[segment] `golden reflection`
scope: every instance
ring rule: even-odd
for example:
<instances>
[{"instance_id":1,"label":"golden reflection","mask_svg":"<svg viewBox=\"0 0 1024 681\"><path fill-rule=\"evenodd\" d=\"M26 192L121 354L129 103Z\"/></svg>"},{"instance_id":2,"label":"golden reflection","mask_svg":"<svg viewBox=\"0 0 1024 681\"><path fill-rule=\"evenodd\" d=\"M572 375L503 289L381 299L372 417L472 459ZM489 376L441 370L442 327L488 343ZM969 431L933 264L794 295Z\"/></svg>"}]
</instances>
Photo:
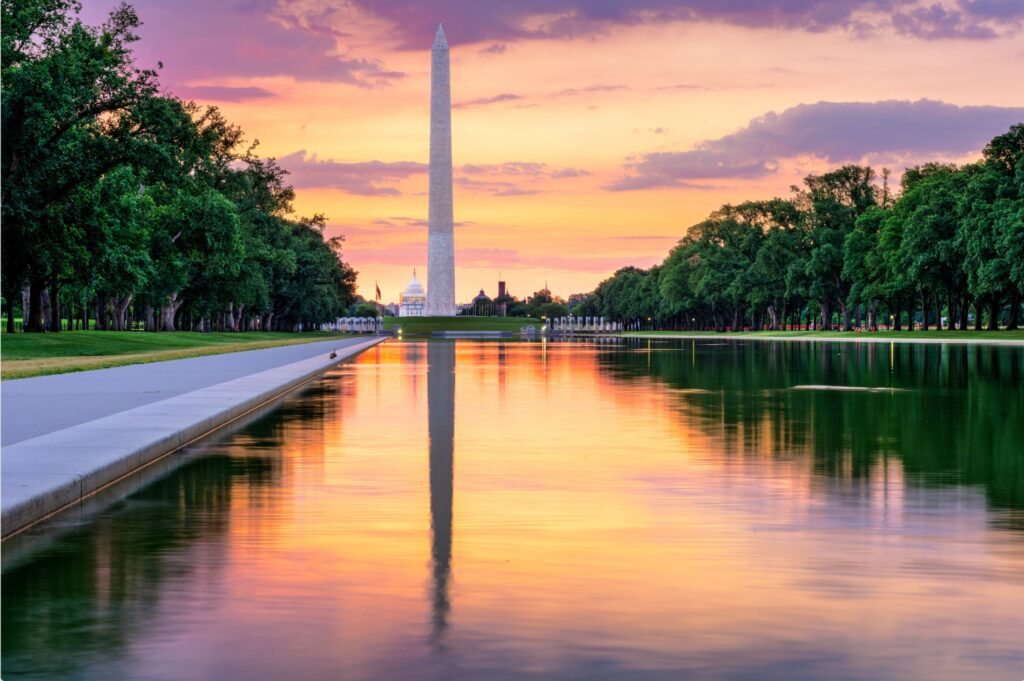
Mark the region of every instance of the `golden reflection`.
<instances>
[{"instance_id":1,"label":"golden reflection","mask_svg":"<svg viewBox=\"0 0 1024 681\"><path fill-rule=\"evenodd\" d=\"M928 472L941 469L943 447L960 447L942 428L966 438L962 413L979 423L1020 405L1018 360L965 350L965 366L941 356L952 380L973 381L965 399L990 391L999 401L942 403L954 390L930 398L902 382L921 381L919 350L899 349L893 379L869 361L874 348L841 350L822 344L651 344L418 342L388 342L337 370L269 418L210 449L210 455L80 534L89 550L64 549L87 593L68 596L77 583L59 564L28 566L4 591L5 661L18 650L76 663L82 645L105 651L94 667L66 670L52 677L139 678L144 665L170 664L180 678L514 678L593 678L595 659L628 677L801 679L844 678L998 678L1019 656L1019 631L1024 629L1024 551L1019 531L986 495L1014 490L1013 459L992 488L926 481ZM854 383L868 365L904 391L891 394L788 390L795 383L828 383L839 371ZM62 638L50 634L70 621L59 608L38 606L31 599L47 593L50 570L54 602L79 604L91 623ZM1011 445L1021 432L1006 424Z\"/></svg>"}]
</instances>

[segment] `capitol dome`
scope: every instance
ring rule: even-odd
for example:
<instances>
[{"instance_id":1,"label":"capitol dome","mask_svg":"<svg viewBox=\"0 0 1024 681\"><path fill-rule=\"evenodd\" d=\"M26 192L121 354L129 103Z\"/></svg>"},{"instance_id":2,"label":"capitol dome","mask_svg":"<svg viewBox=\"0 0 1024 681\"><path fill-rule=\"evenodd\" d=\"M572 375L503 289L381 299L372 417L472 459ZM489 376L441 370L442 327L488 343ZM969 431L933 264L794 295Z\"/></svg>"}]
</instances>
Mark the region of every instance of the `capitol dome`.
<instances>
[{"instance_id":1,"label":"capitol dome","mask_svg":"<svg viewBox=\"0 0 1024 681\"><path fill-rule=\"evenodd\" d=\"M425 296L425 291L421 283L417 277L414 268L413 275L406 288L403 294L405 296Z\"/></svg>"},{"instance_id":2,"label":"capitol dome","mask_svg":"<svg viewBox=\"0 0 1024 681\"><path fill-rule=\"evenodd\" d=\"M422 316L425 314L426 301L426 291L417 277L414 268L413 275L406 288L400 296L399 317Z\"/></svg>"}]
</instances>

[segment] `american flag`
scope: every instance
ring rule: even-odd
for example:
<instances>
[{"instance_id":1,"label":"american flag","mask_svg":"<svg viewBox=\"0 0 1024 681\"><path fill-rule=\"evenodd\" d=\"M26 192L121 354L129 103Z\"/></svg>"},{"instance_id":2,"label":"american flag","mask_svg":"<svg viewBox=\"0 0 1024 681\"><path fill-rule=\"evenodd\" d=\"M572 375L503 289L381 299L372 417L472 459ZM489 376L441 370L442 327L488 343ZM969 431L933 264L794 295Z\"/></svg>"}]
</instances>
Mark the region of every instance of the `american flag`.
<instances>
[{"instance_id":1,"label":"american flag","mask_svg":"<svg viewBox=\"0 0 1024 681\"><path fill-rule=\"evenodd\" d=\"M375 280L376 296L376 301L379 303L381 300L382 295L379 286L379 285Z\"/></svg>"}]
</instances>

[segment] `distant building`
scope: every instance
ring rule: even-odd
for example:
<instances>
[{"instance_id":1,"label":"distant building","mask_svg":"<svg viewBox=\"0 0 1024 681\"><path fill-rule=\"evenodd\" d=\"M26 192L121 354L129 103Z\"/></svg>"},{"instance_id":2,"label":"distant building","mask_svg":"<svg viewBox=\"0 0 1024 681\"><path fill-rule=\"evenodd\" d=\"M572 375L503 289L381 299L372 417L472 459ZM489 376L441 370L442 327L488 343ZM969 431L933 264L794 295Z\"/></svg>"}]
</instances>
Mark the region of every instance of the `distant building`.
<instances>
[{"instance_id":1,"label":"distant building","mask_svg":"<svg viewBox=\"0 0 1024 681\"><path fill-rule=\"evenodd\" d=\"M497 299L502 299L507 297L506 285L506 281L498 280L498 288Z\"/></svg>"},{"instance_id":2,"label":"distant building","mask_svg":"<svg viewBox=\"0 0 1024 681\"><path fill-rule=\"evenodd\" d=\"M405 317L424 316L426 307L426 292L417 277L414 268L413 275L406 288L400 296L398 316Z\"/></svg>"}]
</instances>

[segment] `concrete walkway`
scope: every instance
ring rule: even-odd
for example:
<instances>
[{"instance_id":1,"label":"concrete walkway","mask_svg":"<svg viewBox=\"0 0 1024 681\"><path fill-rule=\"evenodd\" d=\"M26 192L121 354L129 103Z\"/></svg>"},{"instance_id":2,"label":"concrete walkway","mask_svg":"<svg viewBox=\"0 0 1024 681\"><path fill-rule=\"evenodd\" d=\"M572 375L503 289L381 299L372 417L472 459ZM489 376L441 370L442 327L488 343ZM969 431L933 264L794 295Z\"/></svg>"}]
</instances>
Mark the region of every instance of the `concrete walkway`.
<instances>
[{"instance_id":1,"label":"concrete walkway","mask_svg":"<svg viewBox=\"0 0 1024 681\"><path fill-rule=\"evenodd\" d=\"M5 537L75 504L170 453L243 416L250 414L340 363L387 339L384 337L360 337L285 347L3 382L4 445L2 455L2 533ZM7 429L14 428L13 443L7 444ZM337 348L336 358L328 356ZM16 425L18 417L27 421Z\"/></svg>"},{"instance_id":2,"label":"concrete walkway","mask_svg":"<svg viewBox=\"0 0 1024 681\"><path fill-rule=\"evenodd\" d=\"M5 446L147 404L284 365L318 356L365 341L366 337L340 338L327 341L111 368L4 381L0 383L2 430L0 445Z\"/></svg>"}]
</instances>

